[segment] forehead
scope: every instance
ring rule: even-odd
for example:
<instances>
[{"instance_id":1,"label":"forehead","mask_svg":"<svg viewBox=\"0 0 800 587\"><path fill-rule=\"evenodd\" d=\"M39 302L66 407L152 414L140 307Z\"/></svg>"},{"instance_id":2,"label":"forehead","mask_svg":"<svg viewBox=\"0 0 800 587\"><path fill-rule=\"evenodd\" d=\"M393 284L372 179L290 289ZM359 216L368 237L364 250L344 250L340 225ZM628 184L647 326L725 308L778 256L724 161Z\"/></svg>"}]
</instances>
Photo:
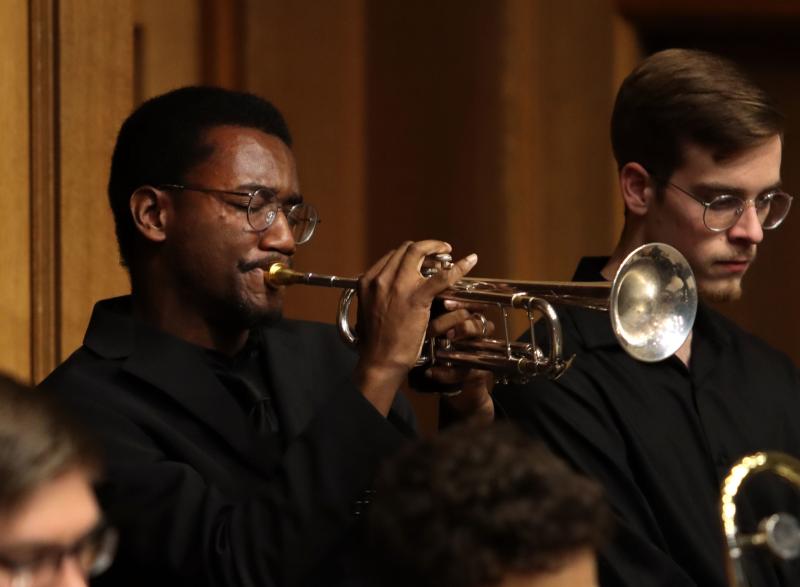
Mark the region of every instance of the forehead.
<instances>
[{"instance_id":1,"label":"forehead","mask_svg":"<svg viewBox=\"0 0 800 587\"><path fill-rule=\"evenodd\" d=\"M706 184L711 185L719 185L757 192L780 181L780 170L782 154L782 141L780 135L776 135L721 160L716 160L712 150L692 143L685 144L683 148L683 164L674 171L672 178L676 181L682 181L688 185Z\"/></svg>"},{"instance_id":2,"label":"forehead","mask_svg":"<svg viewBox=\"0 0 800 587\"><path fill-rule=\"evenodd\" d=\"M100 520L100 512L91 485L91 480L87 472L81 469L74 469L44 483L12 510L0 518L0 547L15 543L69 543L84 534Z\"/></svg>"},{"instance_id":3,"label":"forehead","mask_svg":"<svg viewBox=\"0 0 800 587\"><path fill-rule=\"evenodd\" d=\"M216 182L211 187L232 189L241 186L263 186L297 190L297 177L295 161L291 150L281 139L257 129L244 127L226 125L213 127L204 132L201 139L202 143L208 146L210 153L207 157L190 170L187 176L191 180L201 182Z\"/></svg>"}]
</instances>

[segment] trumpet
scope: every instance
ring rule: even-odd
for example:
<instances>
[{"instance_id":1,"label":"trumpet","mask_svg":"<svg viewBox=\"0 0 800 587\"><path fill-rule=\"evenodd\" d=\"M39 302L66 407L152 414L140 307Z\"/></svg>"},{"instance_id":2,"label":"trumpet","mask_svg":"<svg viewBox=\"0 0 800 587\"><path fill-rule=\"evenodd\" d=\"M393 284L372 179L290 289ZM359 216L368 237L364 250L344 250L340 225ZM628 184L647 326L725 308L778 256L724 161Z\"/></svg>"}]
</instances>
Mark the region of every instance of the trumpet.
<instances>
[{"instance_id":1,"label":"trumpet","mask_svg":"<svg viewBox=\"0 0 800 587\"><path fill-rule=\"evenodd\" d=\"M498 381L521 383L538 374L557 379L568 367L574 357L564 359L561 324L553 305L569 305L608 311L613 331L623 349L636 359L649 362L659 361L671 355L683 344L692 328L697 308L697 290L692 270L683 256L670 245L651 242L632 251L621 264L612 282L537 282L476 278L463 278L436 297L440 299L497 306L503 315L504 338L484 338L450 341L443 337L432 337L425 341L416 366L446 365L466 367L492 371ZM349 312L359 279L295 271L277 262L265 273L265 280L272 285L304 284L344 289L338 307L337 324L340 335L351 346L359 341L349 322ZM508 310L520 310L527 313L531 342L518 342L511 339ZM542 346L536 344L534 325L539 318L544 320L549 344ZM438 255L432 271L447 270L451 260L449 255Z\"/></svg>"},{"instance_id":2,"label":"trumpet","mask_svg":"<svg viewBox=\"0 0 800 587\"><path fill-rule=\"evenodd\" d=\"M760 452L741 458L730 470L723 483L721 494L721 516L726 545L725 554L725 567L729 585L733 587L749 587L743 565L742 556L747 548L764 548L778 558L784 560L796 559L800 554L800 525L795 517L787 513L776 513L761 520L758 526L758 531L752 534L743 534L739 532L736 520L737 507L735 500L744 482L753 475L763 472L770 472L784 478L796 487L800 489L800 461L788 455L777 452Z\"/></svg>"}]
</instances>

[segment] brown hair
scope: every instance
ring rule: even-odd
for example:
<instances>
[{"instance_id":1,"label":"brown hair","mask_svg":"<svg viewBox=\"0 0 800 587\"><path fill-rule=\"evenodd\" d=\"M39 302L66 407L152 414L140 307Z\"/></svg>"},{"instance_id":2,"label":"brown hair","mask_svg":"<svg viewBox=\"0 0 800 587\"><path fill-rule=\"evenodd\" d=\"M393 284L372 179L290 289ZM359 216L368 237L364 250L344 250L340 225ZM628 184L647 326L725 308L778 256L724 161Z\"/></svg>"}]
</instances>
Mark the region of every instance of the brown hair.
<instances>
[{"instance_id":1,"label":"brown hair","mask_svg":"<svg viewBox=\"0 0 800 587\"><path fill-rule=\"evenodd\" d=\"M73 469L82 468L93 477L99 469L99 462L93 447L71 420L67 417L46 392L32 389L0 374L0 512L8 512L43 484Z\"/></svg>"},{"instance_id":2,"label":"brown hair","mask_svg":"<svg viewBox=\"0 0 800 587\"><path fill-rule=\"evenodd\" d=\"M783 118L763 91L758 87L733 63L716 55L696 50L670 49L653 54L642 62L624 81L617 95L611 122L611 141L619 169L629 162L638 162L657 177L668 178L682 163L682 149L689 142L710 150L715 159L719 161L783 132Z\"/></svg>"},{"instance_id":3,"label":"brown hair","mask_svg":"<svg viewBox=\"0 0 800 587\"><path fill-rule=\"evenodd\" d=\"M410 447L384 466L379 476L368 520L369 557L382 585L483 587L498 584L506 575L544 573L557 569L572 555L584 549L595 549L604 542L610 522L610 514L599 486L573 472L540 443L533 440L508 423L485 428L465 426L452 428L432 439Z\"/></svg>"}]
</instances>

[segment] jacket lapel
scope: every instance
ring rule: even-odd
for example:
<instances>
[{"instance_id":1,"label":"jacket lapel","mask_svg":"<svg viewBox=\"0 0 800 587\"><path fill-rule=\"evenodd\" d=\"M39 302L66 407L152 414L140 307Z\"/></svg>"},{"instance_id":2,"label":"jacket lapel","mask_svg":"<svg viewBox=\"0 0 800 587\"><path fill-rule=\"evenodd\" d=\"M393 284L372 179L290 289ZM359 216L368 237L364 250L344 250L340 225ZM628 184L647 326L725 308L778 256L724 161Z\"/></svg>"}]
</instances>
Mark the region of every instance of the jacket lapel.
<instances>
[{"instance_id":1,"label":"jacket lapel","mask_svg":"<svg viewBox=\"0 0 800 587\"><path fill-rule=\"evenodd\" d=\"M137 329L135 348L123 365L123 369L166 393L216 433L222 440L241 453L248 453L252 444L252 437L245 415L232 396L202 359L200 350L188 344L145 329Z\"/></svg>"},{"instance_id":2,"label":"jacket lapel","mask_svg":"<svg viewBox=\"0 0 800 587\"><path fill-rule=\"evenodd\" d=\"M257 442L244 413L235 400L203 360L201 350L186 342L136 322L131 317L129 296L97 303L83 344L102 356L123 360L122 369L139 379L147 382L170 397L204 424L225 443L253 463L264 463L273 460L271 455L264 453L265 445ZM279 447L272 445L271 450L277 451Z\"/></svg>"}]
</instances>

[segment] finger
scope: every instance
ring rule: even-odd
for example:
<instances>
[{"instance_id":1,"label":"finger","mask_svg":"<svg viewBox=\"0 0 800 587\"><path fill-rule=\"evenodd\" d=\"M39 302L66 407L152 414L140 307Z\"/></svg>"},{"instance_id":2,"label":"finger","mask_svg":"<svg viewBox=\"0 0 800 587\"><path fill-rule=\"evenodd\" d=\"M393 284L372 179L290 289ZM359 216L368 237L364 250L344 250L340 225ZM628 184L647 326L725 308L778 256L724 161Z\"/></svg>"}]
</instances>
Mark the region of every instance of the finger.
<instances>
[{"instance_id":1,"label":"finger","mask_svg":"<svg viewBox=\"0 0 800 587\"><path fill-rule=\"evenodd\" d=\"M428 332L430 336L440 336L444 334L449 330L455 328L458 324L468 320L472 317L472 313L466 309L460 309L450 312L448 312L431 320L429 325Z\"/></svg>"},{"instance_id":2,"label":"finger","mask_svg":"<svg viewBox=\"0 0 800 587\"><path fill-rule=\"evenodd\" d=\"M447 332L447 337L451 340L458 340L470 338L485 338L491 335L496 330L493 322L487 319L480 314L472 313L468 319L458 323Z\"/></svg>"},{"instance_id":3,"label":"finger","mask_svg":"<svg viewBox=\"0 0 800 587\"><path fill-rule=\"evenodd\" d=\"M445 309L449 311L460 309L466 309L472 312L481 312L485 311L488 305L491 305L484 302L477 302L468 300L454 299L444 299L443 302ZM458 296L458 292L453 295ZM496 304L490 304L492 305L496 307Z\"/></svg>"},{"instance_id":4,"label":"finger","mask_svg":"<svg viewBox=\"0 0 800 587\"><path fill-rule=\"evenodd\" d=\"M431 320L428 330L429 336L440 336L445 335L452 340L475 337L485 337L491 334L495 331L495 327L494 323L478 312L471 312L466 309L461 309L446 313Z\"/></svg>"},{"instance_id":5,"label":"finger","mask_svg":"<svg viewBox=\"0 0 800 587\"><path fill-rule=\"evenodd\" d=\"M431 299L446 289L450 287L468 273L476 264L478 260L477 255L473 253L462 259L454 263L452 268L438 273L431 277L419 288L418 293L419 299L423 301Z\"/></svg>"},{"instance_id":6,"label":"finger","mask_svg":"<svg viewBox=\"0 0 800 587\"><path fill-rule=\"evenodd\" d=\"M465 381L470 373L471 369L464 367L464 368L436 366L426 370L425 375L438 383L448 385L459 384Z\"/></svg>"},{"instance_id":7,"label":"finger","mask_svg":"<svg viewBox=\"0 0 800 587\"><path fill-rule=\"evenodd\" d=\"M402 285L419 282L424 279L421 275L420 271L426 258L432 255L439 254L450 253L452 248L448 243L437 240L425 240L415 242L407 249L401 265L398 271L398 280L400 280Z\"/></svg>"},{"instance_id":8,"label":"finger","mask_svg":"<svg viewBox=\"0 0 800 587\"><path fill-rule=\"evenodd\" d=\"M405 255L408 248L413 244L412 241L406 241L397 248L389 252L365 274L360 278L360 284L362 288L377 282L378 287L382 284L387 286L393 282L400 264Z\"/></svg>"}]
</instances>

